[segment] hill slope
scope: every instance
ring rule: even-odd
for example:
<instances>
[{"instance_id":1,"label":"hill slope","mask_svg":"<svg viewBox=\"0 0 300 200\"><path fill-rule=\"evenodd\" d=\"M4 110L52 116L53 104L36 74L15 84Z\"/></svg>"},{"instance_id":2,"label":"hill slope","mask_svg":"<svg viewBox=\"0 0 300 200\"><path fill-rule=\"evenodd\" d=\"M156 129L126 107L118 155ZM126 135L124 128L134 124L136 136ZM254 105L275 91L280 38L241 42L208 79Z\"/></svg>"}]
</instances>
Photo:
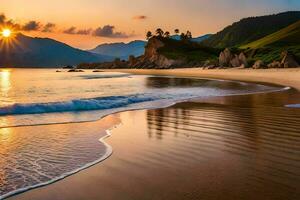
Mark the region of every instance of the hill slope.
<instances>
[{"instance_id":1,"label":"hill slope","mask_svg":"<svg viewBox=\"0 0 300 200\"><path fill-rule=\"evenodd\" d=\"M286 46L291 46L300 45L300 19L299 21L287 27L265 37L245 45L244 45L240 47L244 49L248 48L255 49L264 47L269 46L279 47Z\"/></svg>"},{"instance_id":2,"label":"hill slope","mask_svg":"<svg viewBox=\"0 0 300 200\"><path fill-rule=\"evenodd\" d=\"M282 29L300 20L300 11L290 11L292 12L287 12L274 15L263 16L257 17L252 17L243 19L238 22L232 24L216 34L212 36L203 42L205 45L219 48L240 46L257 40L266 36Z\"/></svg>"},{"instance_id":3,"label":"hill slope","mask_svg":"<svg viewBox=\"0 0 300 200\"><path fill-rule=\"evenodd\" d=\"M158 49L158 52L166 57L170 59L180 60L184 60L189 63L190 62L198 62L198 63L206 61L206 60L215 59L217 58L219 51L218 49L207 47L195 42L188 42L165 38L158 38L161 42L163 42L164 46Z\"/></svg>"},{"instance_id":4,"label":"hill slope","mask_svg":"<svg viewBox=\"0 0 300 200\"><path fill-rule=\"evenodd\" d=\"M146 42L145 41L137 40L126 44L127 43L117 43L103 44L98 46L90 51L90 52L109 56L116 57L123 59L129 59L127 58L131 55L137 56L136 57L144 54Z\"/></svg>"},{"instance_id":5,"label":"hill slope","mask_svg":"<svg viewBox=\"0 0 300 200\"><path fill-rule=\"evenodd\" d=\"M0 48L0 66L13 67L59 67L63 65L75 65L84 62L100 62L110 60L114 59L113 58L106 56L95 54L89 52L74 48L70 46L60 42L51 39L45 38L36 38L30 37L20 34L18 34L12 41L8 43L5 39L0 40L2 47L8 46L5 48Z\"/></svg>"}]
</instances>

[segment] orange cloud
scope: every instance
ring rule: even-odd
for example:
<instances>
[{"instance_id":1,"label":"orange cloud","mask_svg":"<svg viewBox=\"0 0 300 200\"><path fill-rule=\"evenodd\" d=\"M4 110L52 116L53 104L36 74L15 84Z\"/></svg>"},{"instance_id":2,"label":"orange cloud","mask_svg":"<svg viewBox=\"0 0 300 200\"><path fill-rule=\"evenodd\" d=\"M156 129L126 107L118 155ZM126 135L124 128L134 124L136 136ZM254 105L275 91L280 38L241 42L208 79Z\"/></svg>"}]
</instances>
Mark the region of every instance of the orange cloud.
<instances>
[{"instance_id":1,"label":"orange cloud","mask_svg":"<svg viewBox=\"0 0 300 200\"><path fill-rule=\"evenodd\" d=\"M136 20L146 20L148 17L144 15L136 15L138 16L134 16L133 19Z\"/></svg>"}]
</instances>

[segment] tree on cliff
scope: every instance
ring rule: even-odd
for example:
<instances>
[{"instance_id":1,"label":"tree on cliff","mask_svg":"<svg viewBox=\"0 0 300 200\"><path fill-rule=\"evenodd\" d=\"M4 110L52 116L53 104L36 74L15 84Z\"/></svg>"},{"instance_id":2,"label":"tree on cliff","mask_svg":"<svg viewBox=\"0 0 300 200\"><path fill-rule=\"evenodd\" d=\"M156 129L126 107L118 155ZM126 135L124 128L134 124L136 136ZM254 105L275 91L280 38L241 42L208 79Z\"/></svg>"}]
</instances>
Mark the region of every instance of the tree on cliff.
<instances>
[{"instance_id":1,"label":"tree on cliff","mask_svg":"<svg viewBox=\"0 0 300 200\"><path fill-rule=\"evenodd\" d=\"M187 31L185 35L185 33L181 33L180 38L182 41L190 41L192 38L192 33L189 31Z\"/></svg>"},{"instance_id":2,"label":"tree on cliff","mask_svg":"<svg viewBox=\"0 0 300 200\"><path fill-rule=\"evenodd\" d=\"M170 38L170 32L168 31L167 30L164 34L165 39L166 38Z\"/></svg>"},{"instance_id":3,"label":"tree on cliff","mask_svg":"<svg viewBox=\"0 0 300 200\"><path fill-rule=\"evenodd\" d=\"M181 32L180 39L183 41L187 39L186 34L182 33Z\"/></svg>"},{"instance_id":4,"label":"tree on cliff","mask_svg":"<svg viewBox=\"0 0 300 200\"><path fill-rule=\"evenodd\" d=\"M175 29L174 31L176 35L178 35L180 31L178 30L180 29Z\"/></svg>"},{"instance_id":5,"label":"tree on cliff","mask_svg":"<svg viewBox=\"0 0 300 200\"><path fill-rule=\"evenodd\" d=\"M192 35L191 31L187 31L187 34L186 32L187 39L192 39Z\"/></svg>"},{"instance_id":6,"label":"tree on cliff","mask_svg":"<svg viewBox=\"0 0 300 200\"><path fill-rule=\"evenodd\" d=\"M147 40L148 40L153 36L151 31L148 31L146 35Z\"/></svg>"},{"instance_id":7,"label":"tree on cliff","mask_svg":"<svg viewBox=\"0 0 300 200\"><path fill-rule=\"evenodd\" d=\"M159 29L156 29L156 35L159 37L163 37L164 32L161 28L157 28Z\"/></svg>"}]
</instances>

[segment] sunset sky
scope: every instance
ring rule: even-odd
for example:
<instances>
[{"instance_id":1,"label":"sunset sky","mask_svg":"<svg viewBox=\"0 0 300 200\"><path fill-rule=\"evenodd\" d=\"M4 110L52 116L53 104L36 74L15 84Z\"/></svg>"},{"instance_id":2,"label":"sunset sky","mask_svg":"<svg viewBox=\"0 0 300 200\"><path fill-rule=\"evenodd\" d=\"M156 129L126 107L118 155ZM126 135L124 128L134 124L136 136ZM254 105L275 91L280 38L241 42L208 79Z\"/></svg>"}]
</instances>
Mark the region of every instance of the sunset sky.
<instances>
[{"instance_id":1,"label":"sunset sky","mask_svg":"<svg viewBox=\"0 0 300 200\"><path fill-rule=\"evenodd\" d=\"M300 10L300 0L42 0L2 0L0 7L0 23L8 22L15 25L21 31L27 35L52 38L82 49L89 49L105 42L117 42L122 41L126 42L137 39L144 39L147 30L154 30L158 27L171 31L178 27L181 31L191 30L194 36L198 36L209 33L215 33L231 23L244 17L277 13L290 10Z\"/></svg>"}]
</instances>

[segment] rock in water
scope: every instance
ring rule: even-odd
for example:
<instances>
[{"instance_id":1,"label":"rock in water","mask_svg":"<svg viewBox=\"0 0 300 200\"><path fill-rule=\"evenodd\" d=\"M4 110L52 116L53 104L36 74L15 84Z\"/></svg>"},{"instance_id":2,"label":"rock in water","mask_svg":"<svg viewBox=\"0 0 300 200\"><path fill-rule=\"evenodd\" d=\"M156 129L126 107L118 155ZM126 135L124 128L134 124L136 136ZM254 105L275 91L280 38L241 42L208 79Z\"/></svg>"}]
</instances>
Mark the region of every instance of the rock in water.
<instances>
[{"instance_id":1,"label":"rock in water","mask_svg":"<svg viewBox=\"0 0 300 200\"><path fill-rule=\"evenodd\" d=\"M256 61L252 67L254 69L263 69L267 68L267 67L262 60L257 60L259 61Z\"/></svg>"}]
</instances>

